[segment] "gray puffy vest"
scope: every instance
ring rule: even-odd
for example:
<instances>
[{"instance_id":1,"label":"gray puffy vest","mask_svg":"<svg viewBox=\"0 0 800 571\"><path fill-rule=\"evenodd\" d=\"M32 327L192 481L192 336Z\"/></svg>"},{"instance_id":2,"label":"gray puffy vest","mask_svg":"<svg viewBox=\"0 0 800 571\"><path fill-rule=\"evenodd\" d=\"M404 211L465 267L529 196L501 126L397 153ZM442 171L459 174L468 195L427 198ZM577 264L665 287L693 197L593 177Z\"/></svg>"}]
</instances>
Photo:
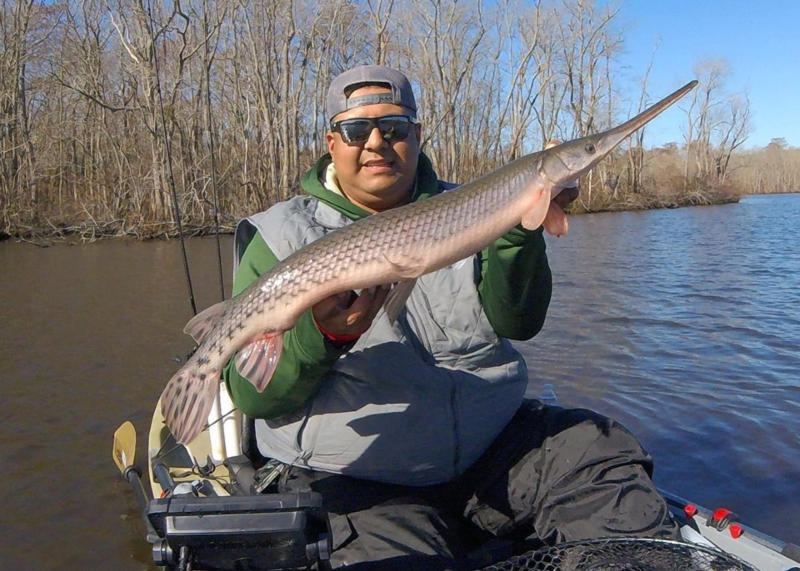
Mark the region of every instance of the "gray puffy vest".
<instances>
[{"instance_id":1,"label":"gray puffy vest","mask_svg":"<svg viewBox=\"0 0 800 571\"><path fill-rule=\"evenodd\" d=\"M429 485L448 481L463 472L484 452L517 411L526 389L528 376L524 360L508 340L498 338L483 311L477 289L480 273L478 257L474 256L436 272L422 276L394 326L381 311L370 328L329 372L316 395L301 410L277 420L256 420L256 432L260 451L268 457L314 469L379 481L410 485ZM237 228L234 259L238 261L257 230L278 259L283 259L306 245L352 222L338 211L310 196L298 196L242 221Z\"/></svg>"}]
</instances>

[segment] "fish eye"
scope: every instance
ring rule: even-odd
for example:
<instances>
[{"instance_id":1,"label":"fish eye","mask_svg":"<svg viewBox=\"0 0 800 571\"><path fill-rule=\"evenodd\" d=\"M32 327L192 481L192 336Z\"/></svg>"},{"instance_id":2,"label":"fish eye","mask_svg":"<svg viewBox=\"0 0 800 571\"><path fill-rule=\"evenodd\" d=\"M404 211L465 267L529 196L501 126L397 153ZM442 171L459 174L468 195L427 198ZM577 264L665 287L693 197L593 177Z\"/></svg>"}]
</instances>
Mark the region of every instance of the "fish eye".
<instances>
[{"instance_id":1,"label":"fish eye","mask_svg":"<svg viewBox=\"0 0 800 571\"><path fill-rule=\"evenodd\" d=\"M585 148L586 152L590 154L594 154L596 150L595 146L591 143L587 143L585 146Z\"/></svg>"}]
</instances>

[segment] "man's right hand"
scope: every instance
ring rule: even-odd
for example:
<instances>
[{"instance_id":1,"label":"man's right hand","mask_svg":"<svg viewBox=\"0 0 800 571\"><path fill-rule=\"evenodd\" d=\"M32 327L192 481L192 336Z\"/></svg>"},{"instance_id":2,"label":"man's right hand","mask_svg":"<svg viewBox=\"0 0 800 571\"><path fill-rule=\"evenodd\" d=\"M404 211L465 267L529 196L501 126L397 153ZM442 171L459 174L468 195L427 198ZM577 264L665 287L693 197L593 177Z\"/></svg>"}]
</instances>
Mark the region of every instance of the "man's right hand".
<instances>
[{"instance_id":1,"label":"man's right hand","mask_svg":"<svg viewBox=\"0 0 800 571\"><path fill-rule=\"evenodd\" d=\"M323 331L338 337L359 336L368 330L383 304L391 286L378 286L376 287L362 290L360 295L352 291L343 292L322 300L312 307L312 314L317 324Z\"/></svg>"},{"instance_id":2,"label":"man's right hand","mask_svg":"<svg viewBox=\"0 0 800 571\"><path fill-rule=\"evenodd\" d=\"M563 209L564 209L570 204L578 198L580 191L580 187L578 186L576 180L576 185L571 187L566 187L552 200L557 204Z\"/></svg>"}]
</instances>

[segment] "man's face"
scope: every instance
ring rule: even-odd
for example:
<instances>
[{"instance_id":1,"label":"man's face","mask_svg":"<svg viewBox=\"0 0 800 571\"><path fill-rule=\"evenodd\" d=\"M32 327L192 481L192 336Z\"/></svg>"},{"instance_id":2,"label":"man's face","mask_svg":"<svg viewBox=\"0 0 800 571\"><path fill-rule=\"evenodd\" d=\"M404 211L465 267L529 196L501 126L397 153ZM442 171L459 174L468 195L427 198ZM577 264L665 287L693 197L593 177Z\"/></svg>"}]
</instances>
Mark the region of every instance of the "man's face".
<instances>
[{"instance_id":1,"label":"man's face","mask_svg":"<svg viewBox=\"0 0 800 571\"><path fill-rule=\"evenodd\" d=\"M327 133L326 138L336 171L339 187L350 201L368 211L377 212L390 209L408 202L412 195L420 149L420 126L414 123L406 139L387 141L377 128L373 129L365 143L349 144L343 140L340 133ZM356 118L376 118L395 115L407 115L409 111L400 105L380 103L357 107L337 115L333 121ZM381 86L367 86L355 90L350 97L391 91Z\"/></svg>"}]
</instances>

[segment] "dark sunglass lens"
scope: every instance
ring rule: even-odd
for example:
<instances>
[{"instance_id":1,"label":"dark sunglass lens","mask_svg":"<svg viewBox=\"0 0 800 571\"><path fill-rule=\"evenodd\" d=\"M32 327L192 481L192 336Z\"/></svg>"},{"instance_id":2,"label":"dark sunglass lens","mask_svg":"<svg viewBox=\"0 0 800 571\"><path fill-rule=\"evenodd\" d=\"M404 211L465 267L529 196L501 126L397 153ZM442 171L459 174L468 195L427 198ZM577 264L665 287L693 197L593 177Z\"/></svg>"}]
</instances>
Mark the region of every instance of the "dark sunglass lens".
<instances>
[{"instance_id":1,"label":"dark sunglass lens","mask_svg":"<svg viewBox=\"0 0 800 571\"><path fill-rule=\"evenodd\" d=\"M350 121L343 121L339 127L340 133L343 139L347 143L359 143L366 142L369 138L371 132L374 127L373 121L365 120L352 120Z\"/></svg>"},{"instance_id":2,"label":"dark sunglass lens","mask_svg":"<svg viewBox=\"0 0 800 571\"><path fill-rule=\"evenodd\" d=\"M410 122L404 118L398 117L391 117L389 118L384 118L379 120L379 125L380 131L383 137L388 140L403 140L407 138L410 130Z\"/></svg>"}]
</instances>

